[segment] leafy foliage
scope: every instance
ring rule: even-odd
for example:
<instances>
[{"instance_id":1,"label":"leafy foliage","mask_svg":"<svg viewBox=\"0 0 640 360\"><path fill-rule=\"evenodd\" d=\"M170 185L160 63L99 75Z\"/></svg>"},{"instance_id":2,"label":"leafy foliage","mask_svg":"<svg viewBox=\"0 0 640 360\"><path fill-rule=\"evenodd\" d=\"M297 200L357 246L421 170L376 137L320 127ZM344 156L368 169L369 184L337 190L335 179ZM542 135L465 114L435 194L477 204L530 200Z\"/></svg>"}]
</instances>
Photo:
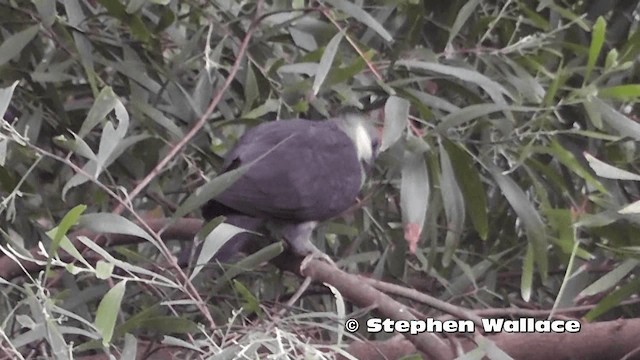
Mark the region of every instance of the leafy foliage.
<instances>
[{"instance_id":1,"label":"leafy foliage","mask_svg":"<svg viewBox=\"0 0 640 360\"><path fill-rule=\"evenodd\" d=\"M275 254L273 247L242 260L222 276L219 265L210 265L192 279L205 298L213 324L227 324L213 333L229 341L231 329L238 335L232 342L216 343L206 329L207 315L179 278L158 264L169 260L157 235L128 221L192 211L234 178L214 180L223 155L247 127L265 121L298 117L322 119L350 109L384 108L383 150L358 207L343 218L324 224L316 235L321 247L352 271L394 278L438 297L471 308L512 306L528 302L543 309L587 302L616 286L617 291L603 298L588 316L592 319L621 315L610 310L638 290L639 282L629 280L638 273L638 205L626 207L639 199L637 145L640 135L638 58L640 54L639 1L499 1L399 2L328 0L319 2L163 1L77 0L28 2L0 0L0 112L5 114L0 137L0 205L3 241L0 255L12 257L42 242L50 257L44 277L33 274L18 282L2 278L2 329L14 350L43 340L58 359L109 346L126 354L135 353L139 341L164 335L164 344L213 353L263 350L277 354L283 343L323 357L297 335L338 346L343 338L335 323L340 306L326 289L301 301L305 309L320 313L284 316L275 328L264 324L264 307L292 294L299 280L261 263ZM91 255L75 251L66 236L72 221L102 231L142 236L146 242L106 250L86 238L80 240L94 251ZM149 173L151 182L139 195L131 192ZM56 256L59 247L76 258L74 265ZM136 210L123 217L108 213L117 207ZM185 136L189 140L175 158L170 153ZM170 241L166 250L176 253L182 245ZM207 110L216 94L221 97L213 112ZM624 314L638 317L638 309L626 308Z\"/></svg>"}]
</instances>

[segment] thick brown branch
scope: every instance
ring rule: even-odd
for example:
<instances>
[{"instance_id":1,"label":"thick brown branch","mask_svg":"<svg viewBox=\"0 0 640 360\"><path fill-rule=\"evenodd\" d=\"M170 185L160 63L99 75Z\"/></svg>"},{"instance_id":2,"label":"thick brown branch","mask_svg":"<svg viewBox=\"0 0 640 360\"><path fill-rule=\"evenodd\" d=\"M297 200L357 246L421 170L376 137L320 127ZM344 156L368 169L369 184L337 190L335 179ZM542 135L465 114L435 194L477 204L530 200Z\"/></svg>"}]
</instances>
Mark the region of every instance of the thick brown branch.
<instances>
[{"instance_id":1,"label":"thick brown branch","mask_svg":"<svg viewBox=\"0 0 640 360\"><path fill-rule=\"evenodd\" d=\"M346 298L355 304L364 308L371 307L377 310L380 316L397 320L418 320L405 305L400 303L363 281L359 276L347 273L323 261L314 259L307 264L303 274L316 281L329 284L337 289ZM407 339L413 343L419 350L428 355L432 359L448 359L453 358L453 352L442 338L430 333L424 333L416 335L407 335ZM279 265L291 271L298 273L300 262L292 262L290 258L284 261L282 256L278 261Z\"/></svg>"},{"instance_id":2,"label":"thick brown branch","mask_svg":"<svg viewBox=\"0 0 640 360\"><path fill-rule=\"evenodd\" d=\"M86 248L84 244L77 240L78 236L84 236L95 241L99 246L103 246L108 242L109 246L138 243L146 240L134 236L118 234L111 234L104 236L100 236L88 230L78 230L67 235L81 254ZM163 233L163 239L191 240L202 226L202 220L193 218L184 218L178 220L168 227ZM0 256L0 277L8 281L23 274L20 265L7 256ZM163 218L161 219L153 219L145 221L154 232L160 231L170 221ZM34 273L43 269L41 265L28 261L21 261L21 265L30 273ZM47 259L40 254L38 247L34 247L30 251L32 257L36 259L46 261ZM63 259L70 260L72 259L62 250L59 250Z\"/></svg>"},{"instance_id":3,"label":"thick brown branch","mask_svg":"<svg viewBox=\"0 0 640 360\"><path fill-rule=\"evenodd\" d=\"M633 352L640 337L640 319L630 319L588 324L583 322L581 332L573 334L568 333L562 334L553 333L545 334L502 334L485 336L491 341L515 359L561 358L600 359L619 359L630 353L629 359L640 359L640 354ZM398 320L411 320L415 319L406 306L394 300L365 282L359 276L346 273L322 261L314 260L308 263L305 269L305 275L316 281L330 284L339 290L345 298L362 307L374 307L380 316ZM432 334L420 334L401 339L389 340L385 342L373 342L355 343L348 349L355 357L371 359L379 358L394 359L418 351L427 355L431 359L451 359L455 356L447 341ZM94 240L99 246L105 246L108 241L109 246L137 243L145 240L132 236L116 234L103 235L84 230L77 230L68 235L80 252L86 248L76 238L82 235ZM163 239L191 240L202 226L202 220L190 218L177 220L163 232ZM10 280L22 274L20 266L8 257L0 257L0 277ZM274 261L280 268L298 273L300 262L284 256ZM158 231L166 226L170 219L154 219L146 221L153 231ZM41 265L23 260L22 265L28 272L36 272L42 270ZM469 351L477 347L471 339L461 339L460 343L465 351ZM35 247L30 252L35 259L45 260Z\"/></svg>"},{"instance_id":4,"label":"thick brown branch","mask_svg":"<svg viewBox=\"0 0 640 360\"><path fill-rule=\"evenodd\" d=\"M485 337L513 358L519 360L558 359L607 360L622 359L626 354L631 354L628 359L640 360L640 354L632 354L634 350L638 345L637 339L640 338L640 319L620 320L596 323L583 323L580 333L549 333L545 334L531 333L503 333ZM395 337L386 341L365 341L352 343L347 350L351 354L359 358L364 358L374 360L387 360L398 359L417 351L413 344L400 337ZM463 339L459 342L466 353L478 347L471 339Z\"/></svg>"}]
</instances>

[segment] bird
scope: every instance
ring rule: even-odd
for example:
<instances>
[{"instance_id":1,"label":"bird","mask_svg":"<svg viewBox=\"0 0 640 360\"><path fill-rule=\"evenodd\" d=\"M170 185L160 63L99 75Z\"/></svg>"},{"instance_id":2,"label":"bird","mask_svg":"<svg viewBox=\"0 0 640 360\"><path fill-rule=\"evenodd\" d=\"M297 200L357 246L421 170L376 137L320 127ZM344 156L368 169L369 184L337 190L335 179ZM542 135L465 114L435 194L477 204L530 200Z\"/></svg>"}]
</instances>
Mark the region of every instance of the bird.
<instances>
[{"instance_id":1,"label":"bird","mask_svg":"<svg viewBox=\"0 0 640 360\"><path fill-rule=\"evenodd\" d=\"M357 197L371 170L379 149L380 132L365 115L354 113L349 113L325 120L291 119L264 122L246 131L226 155L220 173L224 173L248 164L247 170L233 183L203 206L202 214L205 221L224 215L226 222L249 231L240 233L226 243L213 258L223 263L237 253L261 241L255 233L268 228L272 237L284 240L293 254L303 257L318 255L330 261L330 258L315 247L311 241L313 231L319 223L338 216L356 203Z\"/></svg>"}]
</instances>

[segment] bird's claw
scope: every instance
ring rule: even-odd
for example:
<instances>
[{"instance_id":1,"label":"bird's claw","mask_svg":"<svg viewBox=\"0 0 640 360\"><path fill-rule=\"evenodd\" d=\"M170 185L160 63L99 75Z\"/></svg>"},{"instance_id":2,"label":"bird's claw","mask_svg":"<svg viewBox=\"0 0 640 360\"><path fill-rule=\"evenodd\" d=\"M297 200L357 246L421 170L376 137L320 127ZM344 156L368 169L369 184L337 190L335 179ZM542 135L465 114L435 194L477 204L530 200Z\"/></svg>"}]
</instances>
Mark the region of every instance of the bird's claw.
<instances>
[{"instance_id":1,"label":"bird's claw","mask_svg":"<svg viewBox=\"0 0 640 360\"><path fill-rule=\"evenodd\" d=\"M317 249L314 250L316 251L313 251L306 256L305 257L302 261L300 267L300 273L303 274L305 270L309 263L310 262L314 259L320 259L325 261L334 267L337 267L336 263L326 254L321 251Z\"/></svg>"}]
</instances>

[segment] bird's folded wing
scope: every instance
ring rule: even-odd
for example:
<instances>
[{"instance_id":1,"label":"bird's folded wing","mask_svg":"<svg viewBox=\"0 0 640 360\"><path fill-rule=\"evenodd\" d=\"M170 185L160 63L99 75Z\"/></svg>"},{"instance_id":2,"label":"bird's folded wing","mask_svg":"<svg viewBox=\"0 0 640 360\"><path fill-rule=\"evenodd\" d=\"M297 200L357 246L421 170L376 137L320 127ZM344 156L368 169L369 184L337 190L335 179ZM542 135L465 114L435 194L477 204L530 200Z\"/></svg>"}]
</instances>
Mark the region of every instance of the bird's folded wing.
<instances>
[{"instance_id":1,"label":"bird's folded wing","mask_svg":"<svg viewBox=\"0 0 640 360\"><path fill-rule=\"evenodd\" d=\"M280 122L281 126L259 126L248 131L225 159L227 170L259 160L252 164L243 176L215 199L221 203L240 212L254 216L296 221L306 221L321 220L338 215L353 203L360 187L362 174L353 143L350 138L332 123L318 123L305 120L289 120Z\"/></svg>"}]
</instances>

